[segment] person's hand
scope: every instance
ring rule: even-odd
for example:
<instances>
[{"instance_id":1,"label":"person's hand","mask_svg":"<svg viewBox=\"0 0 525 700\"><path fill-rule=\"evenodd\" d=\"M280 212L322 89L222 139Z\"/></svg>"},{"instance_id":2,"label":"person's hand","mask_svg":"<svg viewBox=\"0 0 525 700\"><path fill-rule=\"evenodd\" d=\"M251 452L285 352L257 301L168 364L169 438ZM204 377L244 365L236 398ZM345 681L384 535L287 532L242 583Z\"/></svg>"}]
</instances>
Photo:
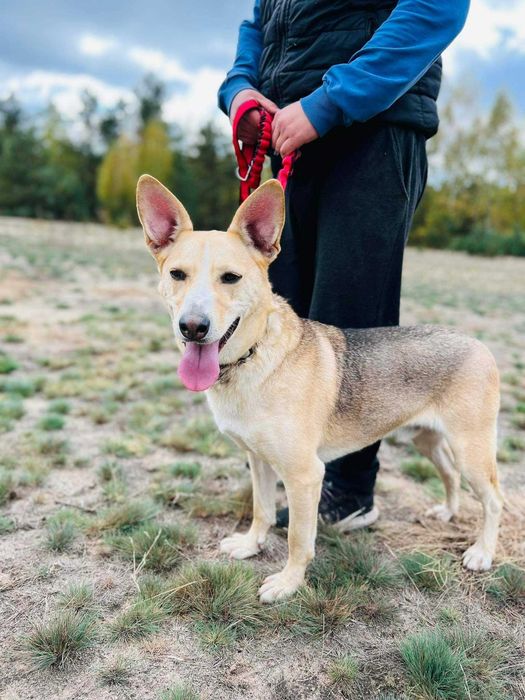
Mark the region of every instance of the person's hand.
<instances>
[{"instance_id":1,"label":"person's hand","mask_svg":"<svg viewBox=\"0 0 525 700\"><path fill-rule=\"evenodd\" d=\"M239 92L234 98L231 104L230 111L230 122L233 124L236 112L241 104L249 100L254 99L258 101L261 106L273 115L278 109L277 105L257 91L252 89L246 89ZM252 145L256 143L258 136L258 130L260 118L259 113L255 110L249 110L243 117L239 123L238 130L239 139L244 143L248 145Z\"/></svg>"},{"instance_id":2,"label":"person's hand","mask_svg":"<svg viewBox=\"0 0 525 700\"><path fill-rule=\"evenodd\" d=\"M299 101L297 101L280 110L277 111L274 117L272 127L272 143L274 150L284 157L304 145L318 138L318 134L307 117Z\"/></svg>"}]
</instances>

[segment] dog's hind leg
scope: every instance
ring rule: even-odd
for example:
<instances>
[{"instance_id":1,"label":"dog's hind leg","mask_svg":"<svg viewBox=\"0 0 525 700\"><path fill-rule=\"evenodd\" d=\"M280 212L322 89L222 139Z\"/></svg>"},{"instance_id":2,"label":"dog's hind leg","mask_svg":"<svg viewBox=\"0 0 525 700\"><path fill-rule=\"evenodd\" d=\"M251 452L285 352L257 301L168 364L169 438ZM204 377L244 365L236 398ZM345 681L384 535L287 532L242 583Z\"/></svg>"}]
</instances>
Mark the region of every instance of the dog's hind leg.
<instances>
[{"instance_id":1,"label":"dog's hind leg","mask_svg":"<svg viewBox=\"0 0 525 700\"><path fill-rule=\"evenodd\" d=\"M253 518L251 526L247 533L237 533L222 540L220 544L220 551L227 553L234 559L244 559L255 555L259 553L266 539L268 530L275 522L276 498L276 488L277 476L271 466L262 461L252 453L248 453L248 456L252 478L253 502Z\"/></svg>"},{"instance_id":2,"label":"dog's hind leg","mask_svg":"<svg viewBox=\"0 0 525 700\"><path fill-rule=\"evenodd\" d=\"M446 503L437 505L428 510L425 514L447 522L457 514L459 509L460 473L454 463L454 456L447 442L442 434L436 431L424 428L415 435L413 442L420 453L433 462L444 483L446 494Z\"/></svg>"},{"instance_id":3,"label":"dog's hind leg","mask_svg":"<svg viewBox=\"0 0 525 700\"><path fill-rule=\"evenodd\" d=\"M289 509L288 547L289 551L287 564L281 572L268 576L259 590L261 602L271 602L282 599L294 593L304 581L306 567L314 555L318 516L318 508L324 471L324 464L316 456L309 459L298 459L294 469L285 470L281 473L286 491Z\"/></svg>"},{"instance_id":4,"label":"dog's hind leg","mask_svg":"<svg viewBox=\"0 0 525 700\"><path fill-rule=\"evenodd\" d=\"M492 563L496 547L501 513L503 505L503 499L499 489L496 460L495 427L466 434L450 436L450 443L456 459L456 463L472 488L476 496L481 502L483 510L483 520L481 532L477 540L463 555L463 565L467 568L473 570L488 570Z\"/></svg>"}]
</instances>

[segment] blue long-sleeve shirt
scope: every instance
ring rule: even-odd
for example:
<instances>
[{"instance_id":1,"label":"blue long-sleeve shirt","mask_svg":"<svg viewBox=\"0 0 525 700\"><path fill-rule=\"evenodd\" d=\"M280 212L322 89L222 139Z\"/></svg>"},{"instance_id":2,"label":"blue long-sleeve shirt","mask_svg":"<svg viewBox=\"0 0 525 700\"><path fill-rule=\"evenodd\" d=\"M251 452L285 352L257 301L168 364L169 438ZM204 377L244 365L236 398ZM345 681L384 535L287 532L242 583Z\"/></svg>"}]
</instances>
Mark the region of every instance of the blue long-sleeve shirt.
<instances>
[{"instance_id":1,"label":"blue long-sleeve shirt","mask_svg":"<svg viewBox=\"0 0 525 700\"><path fill-rule=\"evenodd\" d=\"M391 14L362 48L352 56L348 63L334 65L324 74L322 85L310 94L301 99L303 110L320 137L337 125L349 125L356 121L364 122L387 109L413 86L463 28L468 12L470 0L400 0ZM255 0L253 21L246 20L240 26L236 58L233 66L219 90L219 106L228 115L234 96L244 89L257 88L259 63L262 51L262 34L260 26L260 0Z\"/></svg>"}]
</instances>

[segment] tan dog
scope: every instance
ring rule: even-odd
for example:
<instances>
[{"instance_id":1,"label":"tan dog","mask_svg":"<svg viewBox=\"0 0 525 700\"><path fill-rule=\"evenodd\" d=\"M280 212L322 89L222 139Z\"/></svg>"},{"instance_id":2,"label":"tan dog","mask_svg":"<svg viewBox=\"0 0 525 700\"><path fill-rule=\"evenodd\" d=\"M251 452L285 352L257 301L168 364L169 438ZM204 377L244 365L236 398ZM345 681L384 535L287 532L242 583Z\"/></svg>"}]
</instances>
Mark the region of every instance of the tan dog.
<instances>
[{"instance_id":1,"label":"tan dog","mask_svg":"<svg viewBox=\"0 0 525 700\"><path fill-rule=\"evenodd\" d=\"M258 554L275 519L275 489L278 476L284 482L290 510L288 562L282 571L266 578L260 590L262 602L273 601L292 594L303 583L306 566L313 556L324 462L368 446L403 425L420 427L414 443L435 464L446 486L447 503L435 509L435 515L446 521L458 513L460 473L464 474L483 506L483 525L478 539L462 556L465 568L484 571L490 567L496 546L502 498L499 492L496 459L496 423L499 404L499 376L493 356L483 344L449 329L433 326L345 330L299 318L283 299L272 293L266 269L279 253L279 240L284 221L284 198L281 186L274 180L265 183L240 206L227 232L194 230L183 205L153 177L145 175L139 179L137 194L138 210L149 249L156 259L161 277L159 289L171 315L174 333L183 353L178 373L190 390L204 390L219 429L248 452L253 482L253 522L248 532L223 539L219 548L238 560Z\"/></svg>"}]
</instances>

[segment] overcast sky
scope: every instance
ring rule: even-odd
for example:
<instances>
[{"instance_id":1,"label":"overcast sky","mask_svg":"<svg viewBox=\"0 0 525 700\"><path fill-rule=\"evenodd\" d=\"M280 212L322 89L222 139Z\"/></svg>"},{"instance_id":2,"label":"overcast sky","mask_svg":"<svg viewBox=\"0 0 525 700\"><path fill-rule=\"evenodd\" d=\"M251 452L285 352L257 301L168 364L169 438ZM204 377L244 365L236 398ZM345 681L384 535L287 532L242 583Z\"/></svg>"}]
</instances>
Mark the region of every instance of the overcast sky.
<instances>
[{"instance_id":1,"label":"overcast sky","mask_svg":"<svg viewBox=\"0 0 525 700\"><path fill-rule=\"evenodd\" d=\"M185 125L195 125L216 113L216 90L234 57L238 26L241 20L251 14L252 0L146 0L142 2L130 0L3 0L0 27L0 98L13 92L32 109L38 109L52 99L60 110L73 120L78 112L80 92L86 87L96 94L102 106L112 106L120 97L127 99L143 74L151 70L167 82L169 96L164 117ZM462 81L479 87L481 103L487 105L498 89L504 88L510 93L521 112L525 112L525 0L471 0L470 16L464 32L445 56L445 75L449 84Z\"/></svg>"}]
</instances>

